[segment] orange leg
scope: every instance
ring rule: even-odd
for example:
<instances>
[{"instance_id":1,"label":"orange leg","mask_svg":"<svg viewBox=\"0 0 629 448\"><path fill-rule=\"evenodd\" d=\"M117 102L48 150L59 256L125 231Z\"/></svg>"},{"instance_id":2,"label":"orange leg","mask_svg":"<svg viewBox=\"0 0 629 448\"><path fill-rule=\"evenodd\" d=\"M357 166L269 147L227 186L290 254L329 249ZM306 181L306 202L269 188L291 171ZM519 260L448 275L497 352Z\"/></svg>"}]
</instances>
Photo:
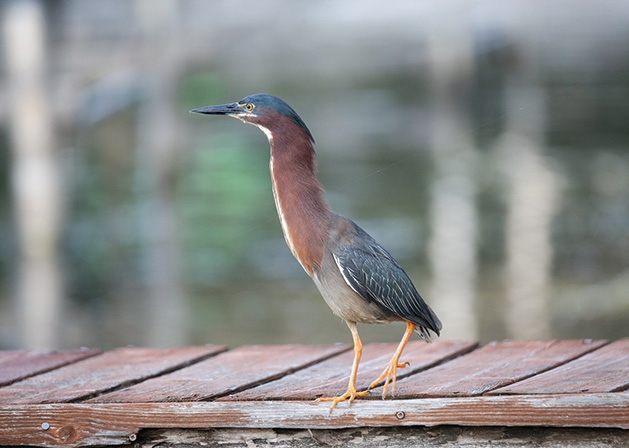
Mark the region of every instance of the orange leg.
<instances>
[{"instance_id":1,"label":"orange leg","mask_svg":"<svg viewBox=\"0 0 629 448\"><path fill-rule=\"evenodd\" d=\"M358 397L362 397L368 394L369 390L360 392L356 391L356 381L358 369L362 353L362 345L355 322L346 322L352 334L354 346L354 358L349 381L348 388L345 394L335 397L331 397L319 398L318 401L332 401L332 405L329 412L331 413L337 404L348 399L350 404Z\"/></svg>"},{"instance_id":2,"label":"orange leg","mask_svg":"<svg viewBox=\"0 0 629 448\"><path fill-rule=\"evenodd\" d=\"M401 341L398 346L389 364L378 378L369 386L368 390L375 387L386 377L383 389L382 398L385 399L389 383L392 385L391 396L395 396L396 374L397 368L403 368L408 366L408 363L400 363L399 359L404 349L411 337L415 329L415 324L407 321L406 324L406 329Z\"/></svg>"}]
</instances>

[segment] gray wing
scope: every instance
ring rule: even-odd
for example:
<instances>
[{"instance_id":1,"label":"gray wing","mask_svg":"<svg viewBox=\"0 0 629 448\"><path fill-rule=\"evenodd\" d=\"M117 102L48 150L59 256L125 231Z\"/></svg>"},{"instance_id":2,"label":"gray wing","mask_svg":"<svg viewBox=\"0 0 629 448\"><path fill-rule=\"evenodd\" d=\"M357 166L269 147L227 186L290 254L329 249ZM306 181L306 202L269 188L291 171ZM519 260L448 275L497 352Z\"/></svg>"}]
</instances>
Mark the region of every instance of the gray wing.
<instances>
[{"instance_id":1,"label":"gray wing","mask_svg":"<svg viewBox=\"0 0 629 448\"><path fill-rule=\"evenodd\" d=\"M441 323L435 314L425 302L414 286L407 274L399 264L390 254L362 229L354 224L357 238L354 238L353 245L344 245L337 247L333 254L336 262L347 284L358 294L369 302L373 302L385 312L402 318L418 325L420 334L430 337L424 329L430 329L438 335L442 327Z\"/></svg>"}]
</instances>

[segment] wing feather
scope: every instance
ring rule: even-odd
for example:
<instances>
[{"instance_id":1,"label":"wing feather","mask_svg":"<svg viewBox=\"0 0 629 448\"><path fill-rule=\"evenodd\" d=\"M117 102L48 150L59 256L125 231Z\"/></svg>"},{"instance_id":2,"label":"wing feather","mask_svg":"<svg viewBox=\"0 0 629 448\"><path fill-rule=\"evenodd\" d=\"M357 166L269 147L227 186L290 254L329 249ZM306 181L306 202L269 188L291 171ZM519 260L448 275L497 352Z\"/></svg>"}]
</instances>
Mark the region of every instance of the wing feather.
<instances>
[{"instance_id":1,"label":"wing feather","mask_svg":"<svg viewBox=\"0 0 629 448\"><path fill-rule=\"evenodd\" d=\"M333 255L337 265L346 283L359 295L369 302L373 302L385 312L397 316L414 323L420 327L419 331L422 336L429 336L425 329L430 329L438 335L441 329L441 323L435 314L425 302L414 286L407 274L395 259L381 246L363 230L356 226L359 238L355 239L352 245L344 245L338 246Z\"/></svg>"}]
</instances>

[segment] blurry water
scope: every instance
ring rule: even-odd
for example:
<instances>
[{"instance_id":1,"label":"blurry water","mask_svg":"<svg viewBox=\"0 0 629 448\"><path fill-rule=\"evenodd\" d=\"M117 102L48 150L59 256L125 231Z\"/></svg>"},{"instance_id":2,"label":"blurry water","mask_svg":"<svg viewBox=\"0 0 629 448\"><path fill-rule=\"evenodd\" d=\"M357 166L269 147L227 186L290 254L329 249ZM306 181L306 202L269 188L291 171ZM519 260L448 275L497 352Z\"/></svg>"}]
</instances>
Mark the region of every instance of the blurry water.
<instances>
[{"instance_id":1,"label":"blurry water","mask_svg":"<svg viewBox=\"0 0 629 448\"><path fill-rule=\"evenodd\" d=\"M624 3L556 2L542 9L523 1L502 5L480 2L414 2L306 4L279 1L270 7L251 2L245 7L190 1L147 8L147 2L117 2L61 1L49 10L50 85L60 168L65 180L60 256L66 294L61 323L61 346L161 345L210 342L226 344L351 341L345 325L331 313L285 245L271 196L266 138L258 130L228 118L192 116L186 112L193 107L237 100L250 93L269 92L282 97L298 111L316 137L321 181L333 209L359 223L398 258L418 288L443 319L444 337L478 339L569 337L613 338L626 336L629 313L629 101L629 9ZM21 346L15 314L18 251L11 204L10 170L1 173L3 297L0 301L0 348ZM395 341L402 335L402 325L360 327L365 341Z\"/></svg>"}]
</instances>

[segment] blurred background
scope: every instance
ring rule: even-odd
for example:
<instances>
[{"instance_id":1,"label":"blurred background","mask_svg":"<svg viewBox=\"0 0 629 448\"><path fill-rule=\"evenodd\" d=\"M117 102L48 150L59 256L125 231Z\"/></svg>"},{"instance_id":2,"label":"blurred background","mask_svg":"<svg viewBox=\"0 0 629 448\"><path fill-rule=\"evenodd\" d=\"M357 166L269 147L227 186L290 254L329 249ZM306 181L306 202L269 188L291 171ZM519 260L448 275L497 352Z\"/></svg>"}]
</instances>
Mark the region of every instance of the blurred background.
<instances>
[{"instance_id":1,"label":"blurred background","mask_svg":"<svg viewBox=\"0 0 629 448\"><path fill-rule=\"evenodd\" d=\"M268 143L261 131L232 119L187 114L194 107L236 101L249 94L263 92L279 95L297 110L316 138L320 178L332 209L355 220L395 255L443 322L445 339L620 338L629 335L629 2L621 1L554 0L549 2L444 0L211 2L199 0L4 0L0 6L0 350L149 345L351 342L346 326L332 314L284 243L274 206L268 170ZM364 341L398 341L404 326L360 326Z\"/></svg>"}]
</instances>

